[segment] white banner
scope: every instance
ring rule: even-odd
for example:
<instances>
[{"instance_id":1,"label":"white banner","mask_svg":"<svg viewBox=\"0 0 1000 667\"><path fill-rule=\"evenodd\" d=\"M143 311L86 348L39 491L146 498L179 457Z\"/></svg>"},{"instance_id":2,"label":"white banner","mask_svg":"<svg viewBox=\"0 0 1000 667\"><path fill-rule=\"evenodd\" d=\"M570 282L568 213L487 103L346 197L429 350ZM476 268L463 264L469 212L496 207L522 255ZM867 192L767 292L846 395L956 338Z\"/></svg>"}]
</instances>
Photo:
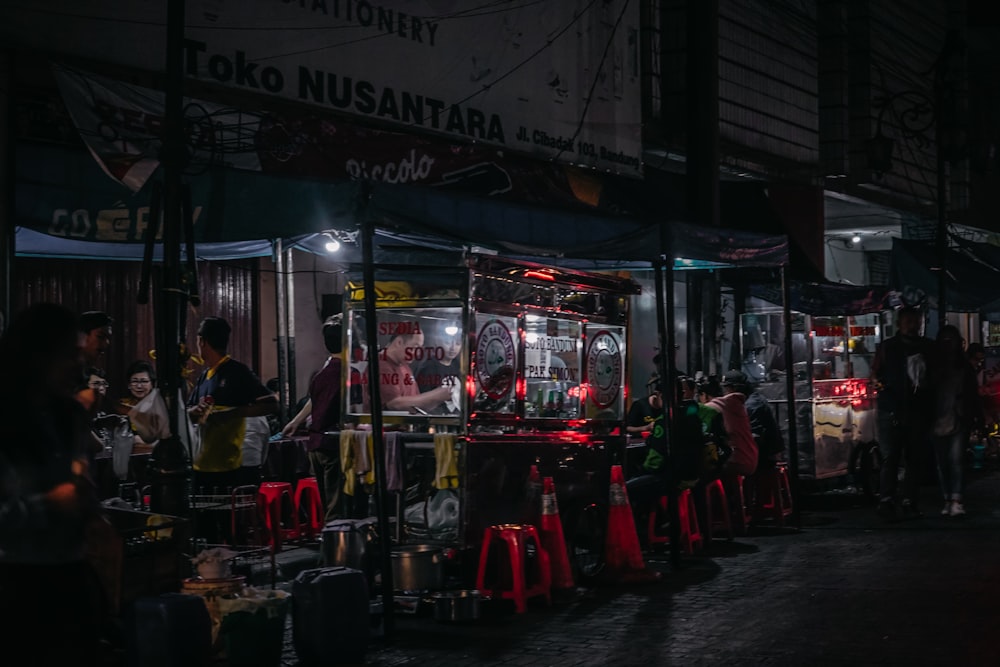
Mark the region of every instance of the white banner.
<instances>
[{"instance_id":1,"label":"white banner","mask_svg":"<svg viewBox=\"0 0 1000 667\"><path fill-rule=\"evenodd\" d=\"M639 66L639 0L549 0L539 3L507 3L437 0L187 0L185 70L187 77L259 94L271 95L400 127L503 147L529 155L634 176L641 175L641 112ZM8 42L163 72L165 2L154 0L74 2L70 0L38 0L29 6L0 8L0 32Z\"/></svg>"}]
</instances>

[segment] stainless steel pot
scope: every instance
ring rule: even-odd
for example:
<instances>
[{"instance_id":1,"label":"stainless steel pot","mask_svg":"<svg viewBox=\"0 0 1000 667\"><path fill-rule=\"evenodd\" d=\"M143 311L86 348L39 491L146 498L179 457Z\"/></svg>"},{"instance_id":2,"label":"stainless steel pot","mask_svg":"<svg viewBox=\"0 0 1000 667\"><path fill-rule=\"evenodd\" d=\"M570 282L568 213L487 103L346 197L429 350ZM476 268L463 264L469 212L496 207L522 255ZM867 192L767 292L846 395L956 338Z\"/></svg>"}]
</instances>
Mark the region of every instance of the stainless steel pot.
<instances>
[{"instance_id":1,"label":"stainless steel pot","mask_svg":"<svg viewBox=\"0 0 1000 667\"><path fill-rule=\"evenodd\" d=\"M437 622L462 622L478 620L480 617L482 596L479 590L458 590L436 593L431 596L434 602L434 617Z\"/></svg>"},{"instance_id":2,"label":"stainless steel pot","mask_svg":"<svg viewBox=\"0 0 1000 667\"><path fill-rule=\"evenodd\" d=\"M391 553L393 584L394 589L398 591L427 591L440 590L443 586L443 566L444 558L442 548L430 545L406 545L395 547Z\"/></svg>"},{"instance_id":3,"label":"stainless steel pot","mask_svg":"<svg viewBox=\"0 0 1000 667\"><path fill-rule=\"evenodd\" d=\"M324 566L342 566L363 570L367 564L368 549L375 538L375 523L373 519L363 519L361 520L339 520L328 522L321 533L321 561Z\"/></svg>"}]
</instances>

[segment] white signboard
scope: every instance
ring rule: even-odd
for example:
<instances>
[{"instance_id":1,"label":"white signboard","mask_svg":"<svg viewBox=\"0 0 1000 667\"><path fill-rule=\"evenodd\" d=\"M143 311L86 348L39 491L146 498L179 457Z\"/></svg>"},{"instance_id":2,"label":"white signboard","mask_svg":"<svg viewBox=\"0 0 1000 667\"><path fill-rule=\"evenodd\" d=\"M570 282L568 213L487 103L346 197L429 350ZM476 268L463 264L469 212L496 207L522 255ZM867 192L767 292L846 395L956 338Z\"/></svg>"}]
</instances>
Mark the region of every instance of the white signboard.
<instances>
[{"instance_id":1,"label":"white signboard","mask_svg":"<svg viewBox=\"0 0 1000 667\"><path fill-rule=\"evenodd\" d=\"M258 94L271 95L404 128L503 147L535 156L635 176L641 175L641 112L639 66L639 3L634 0L565 0L536 3L474 3L451 0L188 0L184 46L186 77ZM156 71L163 71L166 2L154 0L72 2L68 0L38 0L27 7L0 7L0 33L11 43Z\"/></svg>"}]
</instances>

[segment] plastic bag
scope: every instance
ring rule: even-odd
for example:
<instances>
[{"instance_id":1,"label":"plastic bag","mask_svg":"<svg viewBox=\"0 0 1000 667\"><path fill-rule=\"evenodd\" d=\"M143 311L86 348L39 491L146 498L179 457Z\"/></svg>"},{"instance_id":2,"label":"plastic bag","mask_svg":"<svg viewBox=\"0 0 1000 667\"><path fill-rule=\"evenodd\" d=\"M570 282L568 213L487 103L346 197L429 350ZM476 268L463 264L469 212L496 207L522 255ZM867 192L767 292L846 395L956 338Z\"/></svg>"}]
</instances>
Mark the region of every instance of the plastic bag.
<instances>
[{"instance_id":1,"label":"plastic bag","mask_svg":"<svg viewBox=\"0 0 1000 667\"><path fill-rule=\"evenodd\" d=\"M133 450L134 440L132 429L127 421L123 421L123 423L115 429L112 440L112 466L115 476L120 480L125 480L128 476L130 459Z\"/></svg>"},{"instance_id":2,"label":"plastic bag","mask_svg":"<svg viewBox=\"0 0 1000 667\"><path fill-rule=\"evenodd\" d=\"M169 420L166 404L159 392L158 388L154 388L148 395L141 400L129 411L128 415L134 430L144 442L151 443L158 440L170 437Z\"/></svg>"}]
</instances>

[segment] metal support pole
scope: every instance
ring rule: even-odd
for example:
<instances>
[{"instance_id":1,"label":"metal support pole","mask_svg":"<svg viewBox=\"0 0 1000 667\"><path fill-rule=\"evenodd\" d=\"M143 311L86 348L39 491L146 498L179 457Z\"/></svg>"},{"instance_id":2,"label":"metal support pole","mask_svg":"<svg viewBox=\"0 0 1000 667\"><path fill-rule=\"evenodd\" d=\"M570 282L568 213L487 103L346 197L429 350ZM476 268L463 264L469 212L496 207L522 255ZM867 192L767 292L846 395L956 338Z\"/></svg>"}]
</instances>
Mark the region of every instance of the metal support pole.
<instances>
[{"instance_id":1,"label":"metal support pole","mask_svg":"<svg viewBox=\"0 0 1000 667\"><path fill-rule=\"evenodd\" d=\"M676 367L674 356L675 337L673 332L674 312L672 256L668 251L665 259L656 265L654 272L655 280L658 338L660 342L660 360L657 369L664 387L663 400L664 425L667 431L668 447L666 457L668 467L666 495L668 500L669 528L671 563L675 569L681 565L680 538L680 513L678 503L679 495L675 476L675 468L672 455L675 438L674 417L678 406L674 379ZM665 270L663 265L670 261L671 269ZM669 284L665 287L664 280L669 280ZM664 241L665 246L670 247L669 242ZM665 237L669 232L663 231Z\"/></svg>"},{"instance_id":2,"label":"metal support pole","mask_svg":"<svg viewBox=\"0 0 1000 667\"><path fill-rule=\"evenodd\" d=\"M156 333L157 364L161 393L167 406L171 437L160 440L155 446L150 458L150 475L152 483L151 502L153 511L180 516L188 515L190 501L190 460L178 434L182 418L180 401L182 382L179 344L183 337L180 329L190 292L184 282L181 254L181 234L184 227L184 191L182 177L186 159L183 111L183 53L185 10L184 0L169 0L167 5L165 97L162 148L162 164L164 176L163 259L158 298L154 298Z\"/></svg>"},{"instance_id":3,"label":"metal support pole","mask_svg":"<svg viewBox=\"0 0 1000 667\"><path fill-rule=\"evenodd\" d=\"M375 226L363 206L362 211L362 246L364 293L365 326L368 349L368 389L370 398L374 464L376 475L376 510L381 542L381 581L385 638L390 637L393 627L393 609L394 605L390 531L386 487L385 452L383 442L383 427L378 350L378 335L375 288L374 251L373 247ZM363 187L361 195L363 203L368 198L367 188Z\"/></svg>"},{"instance_id":4,"label":"metal support pole","mask_svg":"<svg viewBox=\"0 0 1000 667\"><path fill-rule=\"evenodd\" d=\"M948 239L947 209L948 201L946 161L942 144L943 135L942 128L941 111L943 102L942 87L939 83L935 91L936 107L935 134L937 205L936 247L938 262L937 289L938 293L938 306L937 310L938 320L938 333L947 323L947 280L948 276L947 261L949 244Z\"/></svg>"},{"instance_id":5,"label":"metal support pole","mask_svg":"<svg viewBox=\"0 0 1000 667\"><path fill-rule=\"evenodd\" d=\"M782 266L781 271L783 318L784 322L784 351L786 370L785 378L787 399L788 425L788 470L790 490L793 499L792 506L793 510L792 522L796 527L801 528L801 517L799 509L800 505L798 495L799 491L797 425L797 414L795 402L795 383L793 359L792 335L791 289L788 275L787 266Z\"/></svg>"},{"instance_id":6,"label":"metal support pole","mask_svg":"<svg viewBox=\"0 0 1000 667\"><path fill-rule=\"evenodd\" d=\"M285 337L287 384L287 404L290 410L289 418L296 413L295 407L298 402L295 346L296 342L296 335L294 265L293 249L288 247L285 251L285 280L286 308L287 306Z\"/></svg>"},{"instance_id":7,"label":"metal support pole","mask_svg":"<svg viewBox=\"0 0 1000 667\"><path fill-rule=\"evenodd\" d=\"M284 424L288 419L289 404L288 367L286 348L287 313L285 255L281 239L274 239L272 243L272 252L275 269L274 287L275 291L276 337L279 408L279 419Z\"/></svg>"}]
</instances>

